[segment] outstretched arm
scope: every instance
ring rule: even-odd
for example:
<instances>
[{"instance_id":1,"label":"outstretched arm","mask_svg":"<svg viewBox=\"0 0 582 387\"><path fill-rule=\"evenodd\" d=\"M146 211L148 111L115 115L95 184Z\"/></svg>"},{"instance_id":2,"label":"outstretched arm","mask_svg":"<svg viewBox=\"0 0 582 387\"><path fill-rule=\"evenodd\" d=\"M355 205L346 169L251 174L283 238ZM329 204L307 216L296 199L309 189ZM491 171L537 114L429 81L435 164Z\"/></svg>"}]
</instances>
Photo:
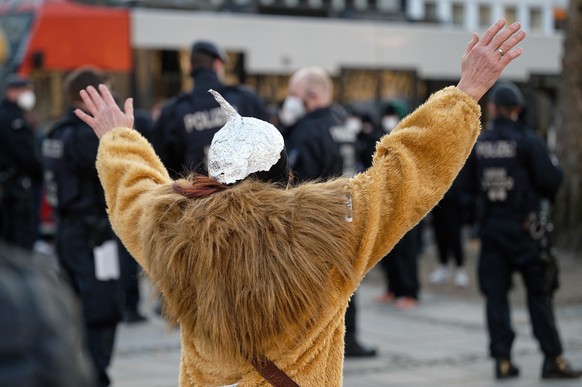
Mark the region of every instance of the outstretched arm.
<instances>
[{"instance_id":1,"label":"outstretched arm","mask_svg":"<svg viewBox=\"0 0 582 387\"><path fill-rule=\"evenodd\" d=\"M109 217L115 231L134 258L147 270L148 264L144 250L148 237L143 231L147 216L156 202L156 192L159 187L171 184L171 180L165 168L146 139L138 132L132 129L134 119L133 114L132 99L127 99L123 113L118 107L106 86L100 85L97 90L90 86L80 94L87 107L88 113L79 110L75 111L78 117L92 127L100 142L96 164L100 180L105 192Z\"/></svg>"},{"instance_id":2,"label":"outstretched arm","mask_svg":"<svg viewBox=\"0 0 582 387\"><path fill-rule=\"evenodd\" d=\"M451 185L471 151L480 130L480 109L477 102L496 81L505 67L523 51L515 46L526 36L517 22L502 30L506 20L500 20L487 30L481 38L474 34L462 58L461 77L457 87L449 87L436 93L424 104L403 120L391 134L383 137L377 145L372 167L352 180L352 193L354 205L354 223L359 235L366 235L359 247L358 260L355 264L356 272L362 276L380 259L387 253L404 234L421 220L438 202Z\"/></svg>"}]
</instances>

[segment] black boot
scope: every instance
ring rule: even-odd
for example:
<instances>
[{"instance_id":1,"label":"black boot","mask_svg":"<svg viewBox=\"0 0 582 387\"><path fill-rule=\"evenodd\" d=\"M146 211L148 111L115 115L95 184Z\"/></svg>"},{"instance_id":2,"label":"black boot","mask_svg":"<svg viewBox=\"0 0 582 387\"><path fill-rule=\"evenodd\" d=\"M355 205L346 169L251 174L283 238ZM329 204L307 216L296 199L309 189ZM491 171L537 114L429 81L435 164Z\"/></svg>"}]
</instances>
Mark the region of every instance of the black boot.
<instances>
[{"instance_id":1,"label":"black boot","mask_svg":"<svg viewBox=\"0 0 582 387\"><path fill-rule=\"evenodd\" d=\"M126 310L123 317L123 321L127 323L136 323L143 322L147 320L148 319L136 310Z\"/></svg>"},{"instance_id":2,"label":"black boot","mask_svg":"<svg viewBox=\"0 0 582 387\"><path fill-rule=\"evenodd\" d=\"M366 348L360 345L356 339L351 335L347 335L345 339L345 357L376 357L377 353L376 349L370 348Z\"/></svg>"},{"instance_id":3,"label":"black boot","mask_svg":"<svg viewBox=\"0 0 582 387\"><path fill-rule=\"evenodd\" d=\"M542 370L542 379L574 379L582 377L582 371L573 369L570 366L562 356L557 356L553 357L546 357L543 363Z\"/></svg>"},{"instance_id":4,"label":"black boot","mask_svg":"<svg viewBox=\"0 0 582 387\"><path fill-rule=\"evenodd\" d=\"M519 376L519 369L511 362L509 358L497 358L495 364L495 375L497 379L504 379L513 378Z\"/></svg>"}]
</instances>

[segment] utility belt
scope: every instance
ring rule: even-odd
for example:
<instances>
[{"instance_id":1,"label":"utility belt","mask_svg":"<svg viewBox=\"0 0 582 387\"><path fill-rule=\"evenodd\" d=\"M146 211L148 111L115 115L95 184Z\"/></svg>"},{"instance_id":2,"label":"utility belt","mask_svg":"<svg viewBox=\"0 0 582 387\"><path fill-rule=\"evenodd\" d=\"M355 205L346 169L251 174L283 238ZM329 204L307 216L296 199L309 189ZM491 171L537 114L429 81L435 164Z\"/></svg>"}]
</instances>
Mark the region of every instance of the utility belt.
<instances>
[{"instance_id":1,"label":"utility belt","mask_svg":"<svg viewBox=\"0 0 582 387\"><path fill-rule=\"evenodd\" d=\"M76 215L59 213L59 220L64 225L69 225L75 227L83 227L87 230L88 238L88 245L91 247L96 247L101 245L105 242L114 238L114 234L108 218L106 214L101 215L95 214L78 215L78 211Z\"/></svg>"}]
</instances>

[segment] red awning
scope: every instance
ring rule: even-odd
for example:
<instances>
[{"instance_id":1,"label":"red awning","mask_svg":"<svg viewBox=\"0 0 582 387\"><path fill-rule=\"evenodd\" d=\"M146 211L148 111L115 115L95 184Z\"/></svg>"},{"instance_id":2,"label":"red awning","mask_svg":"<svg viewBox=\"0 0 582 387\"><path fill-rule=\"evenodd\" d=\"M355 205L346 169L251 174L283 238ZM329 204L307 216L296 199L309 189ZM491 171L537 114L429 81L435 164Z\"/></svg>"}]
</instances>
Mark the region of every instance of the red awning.
<instances>
[{"instance_id":1,"label":"red awning","mask_svg":"<svg viewBox=\"0 0 582 387\"><path fill-rule=\"evenodd\" d=\"M130 43L129 18L129 11L124 8L114 8L91 6L64 0L46 1L36 9L35 16L24 58L19 69L21 73L29 73L33 65L33 58L41 58L42 69L51 70L70 70L83 65L92 65L107 71L130 71L132 67L132 59Z\"/></svg>"}]
</instances>

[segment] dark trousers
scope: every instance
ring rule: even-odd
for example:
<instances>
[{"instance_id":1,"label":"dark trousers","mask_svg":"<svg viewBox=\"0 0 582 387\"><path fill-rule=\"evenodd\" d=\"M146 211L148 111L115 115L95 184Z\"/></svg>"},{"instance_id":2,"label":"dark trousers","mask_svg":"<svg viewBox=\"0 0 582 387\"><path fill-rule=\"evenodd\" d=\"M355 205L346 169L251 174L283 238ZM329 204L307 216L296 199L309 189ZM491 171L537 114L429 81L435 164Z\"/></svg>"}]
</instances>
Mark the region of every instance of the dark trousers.
<instances>
[{"instance_id":1,"label":"dark trousers","mask_svg":"<svg viewBox=\"0 0 582 387\"><path fill-rule=\"evenodd\" d=\"M38 208L35 204L35 192L32 187L26 188L19 187L17 182L7 182L3 185L0 203L0 239L11 245L17 246L29 251L32 250L34 242L37 236Z\"/></svg>"},{"instance_id":2,"label":"dark trousers","mask_svg":"<svg viewBox=\"0 0 582 387\"><path fill-rule=\"evenodd\" d=\"M106 387L111 384L110 379L106 371L111 361L114 347L116 328L116 324L104 324L106 325L90 326L86 328L86 336L87 346L96 371L99 387Z\"/></svg>"},{"instance_id":3,"label":"dark trousers","mask_svg":"<svg viewBox=\"0 0 582 387\"><path fill-rule=\"evenodd\" d=\"M406 234L395 246L381 261L381 267L386 278L388 292L392 293L397 297L411 297L417 299L420 287L418 279L418 268L417 257L420 250L418 234L419 228L414 228Z\"/></svg>"},{"instance_id":4,"label":"dark trousers","mask_svg":"<svg viewBox=\"0 0 582 387\"><path fill-rule=\"evenodd\" d=\"M356 293L354 293L348 305L345 316L346 334L346 338L355 338L356 330L356 322L357 324L356 317L357 310L356 303Z\"/></svg>"},{"instance_id":5,"label":"dark trousers","mask_svg":"<svg viewBox=\"0 0 582 387\"><path fill-rule=\"evenodd\" d=\"M87 348L91 356L101 387L109 386L110 382L106 371L110 363L113 351L116 327L121 318L122 302L122 294L119 280L111 280L101 281L96 278L94 257L91 239L96 233L94 227L87 221L88 217L82 216L62 216L58 219L57 242L57 250L60 262L64 270L69 276L74 289L79 297L82 307L86 330L85 334L86 338Z\"/></svg>"},{"instance_id":6,"label":"dark trousers","mask_svg":"<svg viewBox=\"0 0 582 387\"><path fill-rule=\"evenodd\" d=\"M121 279L124 296L124 305L125 311L132 311L137 312L140 299L139 282L138 276L139 274L139 266L137 262L127 250L118 238L116 238L118 247L119 259L121 274Z\"/></svg>"},{"instance_id":7,"label":"dark trousers","mask_svg":"<svg viewBox=\"0 0 582 387\"><path fill-rule=\"evenodd\" d=\"M514 257L503 248L503 244L496 238L482 237L481 242L482 247L479 262L478 271L480 286L486 300L486 312L487 324L490 341L490 355L495 358L509 358L515 334L512 328L508 295L512 285L512 276L514 272L519 272L523 280L527 294L527 304L534 335L538 342L543 353L547 356L556 356L562 354L562 346L555 320L552 295L544 291L544 267L539 259L535 259L516 265Z\"/></svg>"},{"instance_id":8,"label":"dark trousers","mask_svg":"<svg viewBox=\"0 0 582 387\"><path fill-rule=\"evenodd\" d=\"M462 222L461 217L461 208L452 201L444 199L432 210L432 221L435 240L438 250L440 263L444 265L448 263L449 256L452 255L455 261L457 267L462 267L464 263L464 254L462 246L461 235Z\"/></svg>"}]
</instances>

